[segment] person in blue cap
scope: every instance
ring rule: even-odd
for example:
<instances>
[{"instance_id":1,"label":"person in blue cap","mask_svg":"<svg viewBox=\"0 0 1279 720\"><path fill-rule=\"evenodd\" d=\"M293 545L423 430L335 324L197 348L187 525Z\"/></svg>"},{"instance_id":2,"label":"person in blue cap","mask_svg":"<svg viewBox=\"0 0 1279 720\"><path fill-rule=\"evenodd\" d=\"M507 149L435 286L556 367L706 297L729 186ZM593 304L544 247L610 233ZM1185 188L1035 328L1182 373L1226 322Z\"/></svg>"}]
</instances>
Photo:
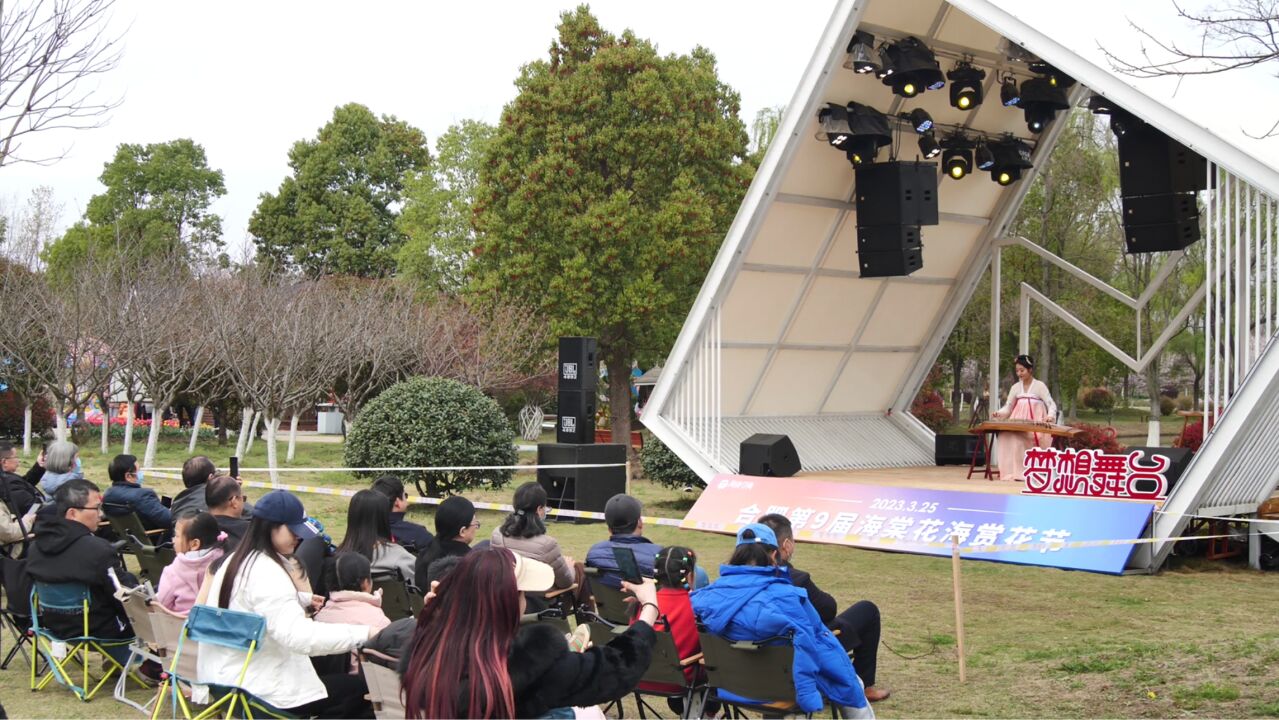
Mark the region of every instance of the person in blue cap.
<instances>
[{"instance_id":1,"label":"person in blue cap","mask_svg":"<svg viewBox=\"0 0 1279 720\"><path fill-rule=\"evenodd\" d=\"M825 627L804 590L792 585L787 567L780 565L777 536L767 525L752 522L739 530L735 549L728 563L720 567L719 580L691 594L692 608L710 632L733 641L758 641L787 636L792 638L795 652L792 669L798 706L806 713L819 712L828 699L843 718L873 718L874 714L852 662L830 630ZM722 693L729 700L733 695Z\"/></svg>"}]
</instances>

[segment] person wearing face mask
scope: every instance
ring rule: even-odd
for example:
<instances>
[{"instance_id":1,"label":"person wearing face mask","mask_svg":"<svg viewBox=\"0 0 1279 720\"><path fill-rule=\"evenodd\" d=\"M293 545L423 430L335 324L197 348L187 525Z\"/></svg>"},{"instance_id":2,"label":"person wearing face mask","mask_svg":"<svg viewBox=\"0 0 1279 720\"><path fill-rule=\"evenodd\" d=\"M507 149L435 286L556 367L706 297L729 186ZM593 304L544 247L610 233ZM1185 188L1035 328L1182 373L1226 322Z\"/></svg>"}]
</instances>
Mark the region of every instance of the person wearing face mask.
<instances>
[{"instance_id":1,"label":"person wearing face mask","mask_svg":"<svg viewBox=\"0 0 1279 720\"><path fill-rule=\"evenodd\" d=\"M73 479L83 479L77 445L68 441L61 440L50 443L47 447L45 453L45 471L39 482L40 489L48 496L52 496L61 484Z\"/></svg>"},{"instance_id":2,"label":"person wearing face mask","mask_svg":"<svg viewBox=\"0 0 1279 720\"><path fill-rule=\"evenodd\" d=\"M147 530L168 529L172 524L172 517L169 509L162 504L155 491L143 487L143 472L138 468L136 456L121 454L115 456L108 467L108 474L112 484L103 495L104 510L107 517L120 516L135 512Z\"/></svg>"}]
</instances>

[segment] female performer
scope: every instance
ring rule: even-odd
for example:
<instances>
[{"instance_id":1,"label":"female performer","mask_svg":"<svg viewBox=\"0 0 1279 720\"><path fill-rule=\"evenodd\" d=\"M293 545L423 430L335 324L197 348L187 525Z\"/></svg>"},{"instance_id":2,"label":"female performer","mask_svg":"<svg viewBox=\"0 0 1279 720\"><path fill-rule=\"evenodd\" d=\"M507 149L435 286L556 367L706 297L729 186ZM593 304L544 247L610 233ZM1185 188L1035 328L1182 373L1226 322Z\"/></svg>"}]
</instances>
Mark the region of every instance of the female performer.
<instances>
[{"instance_id":1,"label":"female performer","mask_svg":"<svg viewBox=\"0 0 1279 720\"><path fill-rule=\"evenodd\" d=\"M1033 376L1034 362L1030 356L1022 354L1015 357L1014 366L1018 381L1010 389L1006 404L992 415L996 418L1050 423L1056 420L1057 409L1046 385ZM1031 446L1045 448L1051 445L1052 437L1045 433L1005 431L998 434L998 467L1003 478L1018 481L1024 481L1024 454Z\"/></svg>"}]
</instances>

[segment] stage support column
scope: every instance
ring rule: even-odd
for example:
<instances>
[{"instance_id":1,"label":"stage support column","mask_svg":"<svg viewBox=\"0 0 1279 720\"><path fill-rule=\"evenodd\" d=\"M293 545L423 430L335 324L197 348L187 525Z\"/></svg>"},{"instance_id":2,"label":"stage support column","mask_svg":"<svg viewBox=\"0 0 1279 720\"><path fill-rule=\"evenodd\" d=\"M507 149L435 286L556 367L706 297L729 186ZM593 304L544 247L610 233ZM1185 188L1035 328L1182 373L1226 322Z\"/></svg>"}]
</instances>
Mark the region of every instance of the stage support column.
<instances>
[{"instance_id":1,"label":"stage support column","mask_svg":"<svg viewBox=\"0 0 1279 720\"><path fill-rule=\"evenodd\" d=\"M1002 245L996 244L993 250L990 270L991 274L991 305L990 328L989 391L988 416L993 420L995 410L1002 406L1001 400L999 371L1000 363L1001 269ZM994 462L994 446L997 439L991 443L991 453L987 460L988 465Z\"/></svg>"},{"instance_id":2,"label":"stage support column","mask_svg":"<svg viewBox=\"0 0 1279 720\"><path fill-rule=\"evenodd\" d=\"M1019 323L1018 354L1029 354L1030 342L1030 317L1031 311L1030 296L1023 290L1019 298Z\"/></svg>"}]
</instances>

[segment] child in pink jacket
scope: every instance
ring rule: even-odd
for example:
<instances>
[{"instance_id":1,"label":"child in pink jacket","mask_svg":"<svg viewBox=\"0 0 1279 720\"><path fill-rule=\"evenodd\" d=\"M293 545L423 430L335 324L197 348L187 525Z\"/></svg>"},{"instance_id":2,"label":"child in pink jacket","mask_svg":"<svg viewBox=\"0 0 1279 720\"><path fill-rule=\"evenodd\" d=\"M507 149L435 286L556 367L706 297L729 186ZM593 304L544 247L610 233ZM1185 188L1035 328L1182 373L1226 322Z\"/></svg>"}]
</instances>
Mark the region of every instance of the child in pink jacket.
<instances>
[{"instance_id":1,"label":"child in pink jacket","mask_svg":"<svg viewBox=\"0 0 1279 720\"><path fill-rule=\"evenodd\" d=\"M194 604L198 593L210 566L224 555L222 544L226 539L226 534L220 531L216 519L206 511L190 516L178 518L175 529L174 545L177 552L176 558L162 573L157 591L157 601L165 608L181 615L186 615Z\"/></svg>"},{"instance_id":2,"label":"child in pink jacket","mask_svg":"<svg viewBox=\"0 0 1279 720\"><path fill-rule=\"evenodd\" d=\"M334 558L329 586L331 591L327 602L314 618L317 622L367 625L372 628L371 636L391 623L381 608L381 591L373 592L370 561L361 554L353 552L338 552ZM351 674L358 673L358 659L352 652Z\"/></svg>"}]
</instances>

